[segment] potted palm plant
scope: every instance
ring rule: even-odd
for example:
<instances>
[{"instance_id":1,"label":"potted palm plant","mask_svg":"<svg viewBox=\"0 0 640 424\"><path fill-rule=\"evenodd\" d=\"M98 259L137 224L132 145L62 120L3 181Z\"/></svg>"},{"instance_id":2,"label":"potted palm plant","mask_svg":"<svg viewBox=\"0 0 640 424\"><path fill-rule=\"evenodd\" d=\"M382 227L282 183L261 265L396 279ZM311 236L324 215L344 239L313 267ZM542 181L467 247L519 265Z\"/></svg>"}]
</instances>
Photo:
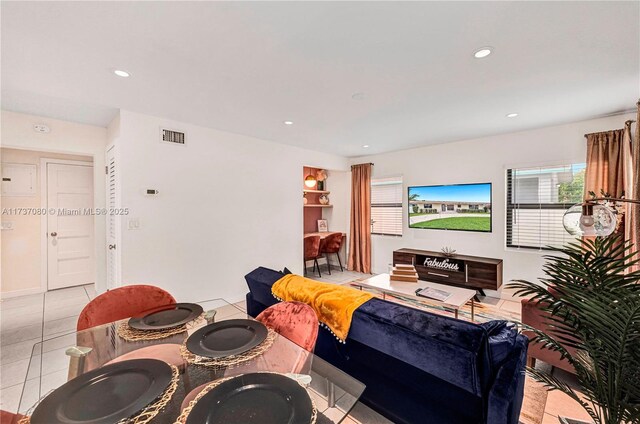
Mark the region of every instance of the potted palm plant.
<instances>
[{"instance_id":1,"label":"potted palm plant","mask_svg":"<svg viewBox=\"0 0 640 424\"><path fill-rule=\"evenodd\" d=\"M629 271L640 261L637 254L629 243L622 243L617 236L576 241L562 248L553 248L554 253L545 256L547 262L543 269L545 277L536 282L517 280L509 285L520 295L530 296L548 316L548 331L551 335L529 326L525 329L536 334L530 343L541 343L544 348L559 352L574 367L581 395L571 387L550 374L536 368L527 368L528 373L551 390L558 390L565 393L576 401L585 409L596 424L640 423L640 271ZM568 351L566 347L575 348L575 354Z\"/></svg>"}]
</instances>

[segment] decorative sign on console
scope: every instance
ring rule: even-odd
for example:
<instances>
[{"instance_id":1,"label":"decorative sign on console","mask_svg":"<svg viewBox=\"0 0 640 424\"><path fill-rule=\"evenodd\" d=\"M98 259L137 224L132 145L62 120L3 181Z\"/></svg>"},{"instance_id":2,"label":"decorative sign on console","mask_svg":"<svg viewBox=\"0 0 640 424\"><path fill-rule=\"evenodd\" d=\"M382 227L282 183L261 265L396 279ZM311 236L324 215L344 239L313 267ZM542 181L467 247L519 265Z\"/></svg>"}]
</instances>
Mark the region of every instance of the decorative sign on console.
<instances>
[{"instance_id":1,"label":"decorative sign on console","mask_svg":"<svg viewBox=\"0 0 640 424\"><path fill-rule=\"evenodd\" d=\"M475 289L483 293L483 289L497 290L502 285L503 263L502 259L471 256L457 254L453 259L446 253L406 248L393 251L393 262L395 266L402 264L414 265L420 279L433 282Z\"/></svg>"},{"instance_id":2,"label":"decorative sign on console","mask_svg":"<svg viewBox=\"0 0 640 424\"><path fill-rule=\"evenodd\" d=\"M418 255L416 259L417 259L416 263L421 263L424 267L439 270L444 270L454 272L465 272L465 262L460 260L447 258L442 258L430 256L426 256Z\"/></svg>"}]
</instances>

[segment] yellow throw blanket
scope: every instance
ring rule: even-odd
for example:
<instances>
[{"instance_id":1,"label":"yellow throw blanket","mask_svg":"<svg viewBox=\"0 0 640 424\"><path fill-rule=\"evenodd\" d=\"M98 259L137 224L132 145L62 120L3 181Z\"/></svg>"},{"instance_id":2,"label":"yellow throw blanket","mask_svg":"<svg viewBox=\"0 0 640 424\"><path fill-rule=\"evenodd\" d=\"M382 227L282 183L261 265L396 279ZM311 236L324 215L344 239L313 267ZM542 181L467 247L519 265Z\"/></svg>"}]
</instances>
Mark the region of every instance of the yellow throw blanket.
<instances>
[{"instance_id":1,"label":"yellow throw blanket","mask_svg":"<svg viewBox=\"0 0 640 424\"><path fill-rule=\"evenodd\" d=\"M287 274L272 285L272 294L281 301L298 301L310 305L315 311L320 322L324 325L343 343L347 338L351 323L353 312L360 306L373 297L370 293L365 292L349 287L339 286L334 284L318 282L295 274Z\"/></svg>"}]
</instances>

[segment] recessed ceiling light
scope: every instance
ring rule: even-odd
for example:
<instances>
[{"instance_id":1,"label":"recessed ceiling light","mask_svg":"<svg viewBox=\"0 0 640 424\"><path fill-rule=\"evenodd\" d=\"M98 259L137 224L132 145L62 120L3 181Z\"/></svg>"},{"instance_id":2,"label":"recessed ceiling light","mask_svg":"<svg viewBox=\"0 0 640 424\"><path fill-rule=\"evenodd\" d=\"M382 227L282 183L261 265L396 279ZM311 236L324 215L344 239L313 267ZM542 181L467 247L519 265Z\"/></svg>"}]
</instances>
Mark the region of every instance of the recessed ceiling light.
<instances>
[{"instance_id":1,"label":"recessed ceiling light","mask_svg":"<svg viewBox=\"0 0 640 424\"><path fill-rule=\"evenodd\" d=\"M355 100L359 101L364 100L365 96L365 94L361 92L357 92L359 93L355 93L352 95L352 99Z\"/></svg>"},{"instance_id":2,"label":"recessed ceiling light","mask_svg":"<svg viewBox=\"0 0 640 424\"><path fill-rule=\"evenodd\" d=\"M474 52L474 57L480 59L480 58L484 58L488 56L492 53L492 48L490 47L483 47Z\"/></svg>"},{"instance_id":3,"label":"recessed ceiling light","mask_svg":"<svg viewBox=\"0 0 640 424\"><path fill-rule=\"evenodd\" d=\"M115 75L125 78L130 76L130 73L123 70L114 70Z\"/></svg>"},{"instance_id":4,"label":"recessed ceiling light","mask_svg":"<svg viewBox=\"0 0 640 424\"><path fill-rule=\"evenodd\" d=\"M364 145L361 147L365 148L369 148L371 146L367 145Z\"/></svg>"},{"instance_id":5,"label":"recessed ceiling light","mask_svg":"<svg viewBox=\"0 0 640 424\"><path fill-rule=\"evenodd\" d=\"M513 118L518 116L518 113L510 113L505 116L508 118Z\"/></svg>"},{"instance_id":6,"label":"recessed ceiling light","mask_svg":"<svg viewBox=\"0 0 640 424\"><path fill-rule=\"evenodd\" d=\"M285 125L293 125L293 121L291 121L288 120L283 122Z\"/></svg>"}]
</instances>

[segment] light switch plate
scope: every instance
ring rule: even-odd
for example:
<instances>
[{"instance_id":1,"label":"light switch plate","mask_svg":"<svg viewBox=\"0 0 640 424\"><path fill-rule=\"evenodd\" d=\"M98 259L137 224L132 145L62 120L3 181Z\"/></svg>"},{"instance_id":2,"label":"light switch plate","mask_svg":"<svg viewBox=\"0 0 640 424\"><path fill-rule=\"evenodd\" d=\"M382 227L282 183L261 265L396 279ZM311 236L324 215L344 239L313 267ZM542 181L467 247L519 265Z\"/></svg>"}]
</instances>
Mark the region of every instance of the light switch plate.
<instances>
[{"instance_id":1,"label":"light switch plate","mask_svg":"<svg viewBox=\"0 0 640 424\"><path fill-rule=\"evenodd\" d=\"M9 221L3 221L2 223L1 221L0 228L2 230L12 230L14 229L13 222Z\"/></svg>"},{"instance_id":2,"label":"light switch plate","mask_svg":"<svg viewBox=\"0 0 640 424\"><path fill-rule=\"evenodd\" d=\"M139 219L135 218L128 220L128 229L131 230L135 230L140 229L140 223Z\"/></svg>"}]
</instances>

